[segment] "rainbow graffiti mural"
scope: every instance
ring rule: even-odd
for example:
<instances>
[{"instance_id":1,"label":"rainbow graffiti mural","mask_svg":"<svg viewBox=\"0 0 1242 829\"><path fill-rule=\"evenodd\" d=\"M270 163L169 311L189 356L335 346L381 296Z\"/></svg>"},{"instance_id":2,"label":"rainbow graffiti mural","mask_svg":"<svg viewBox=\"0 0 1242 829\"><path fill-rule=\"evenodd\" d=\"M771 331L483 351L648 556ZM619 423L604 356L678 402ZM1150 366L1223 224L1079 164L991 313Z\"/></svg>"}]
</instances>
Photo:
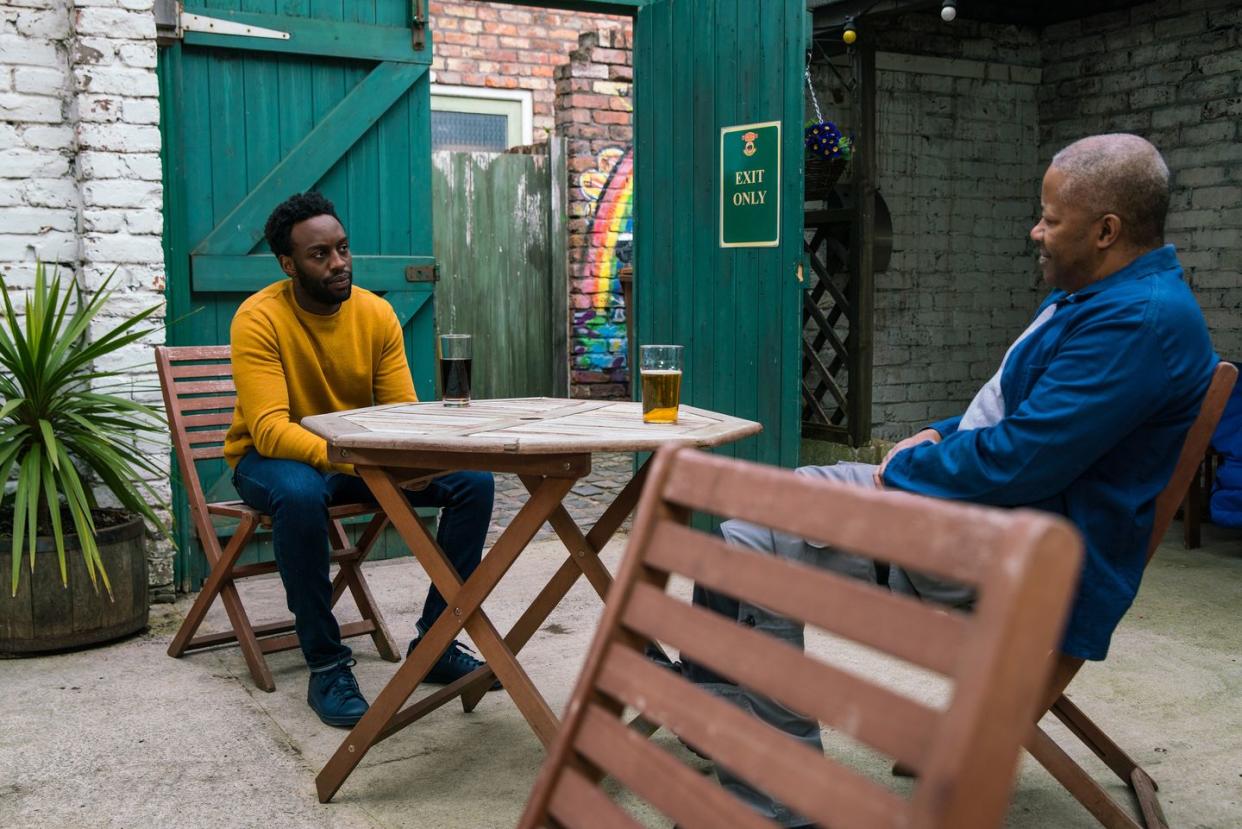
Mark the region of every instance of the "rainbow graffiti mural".
<instances>
[{"instance_id":1,"label":"rainbow graffiti mural","mask_svg":"<svg viewBox=\"0 0 1242 829\"><path fill-rule=\"evenodd\" d=\"M580 192L596 205L589 232L586 277L578 282L577 290L591 298L591 307L575 311L573 321L573 366L575 370L607 373L616 381L625 382L627 369L626 314L618 272L632 261L633 150L613 147L598 153L596 168L583 173L580 179Z\"/></svg>"}]
</instances>

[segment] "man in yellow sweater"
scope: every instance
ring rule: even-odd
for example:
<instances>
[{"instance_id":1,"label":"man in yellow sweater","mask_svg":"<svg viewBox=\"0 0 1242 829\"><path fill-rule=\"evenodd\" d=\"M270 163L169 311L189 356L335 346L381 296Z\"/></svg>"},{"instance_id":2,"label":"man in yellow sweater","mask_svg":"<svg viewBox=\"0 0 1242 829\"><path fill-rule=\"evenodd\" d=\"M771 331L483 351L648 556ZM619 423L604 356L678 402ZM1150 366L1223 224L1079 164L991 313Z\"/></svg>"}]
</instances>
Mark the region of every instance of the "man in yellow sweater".
<instances>
[{"instance_id":1,"label":"man in yellow sweater","mask_svg":"<svg viewBox=\"0 0 1242 829\"><path fill-rule=\"evenodd\" d=\"M325 440L303 428L299 421L307 416L367 406L416 400L400 324L391 306L379 296L352 285L352 261L347 237L331 203L317 192L294 195L272 211L265 228L266 239L287 277L246 299L231 325L232 364L239 397L225 443L225 458L234 469L234 485L245 503L272 516L275 557L303 654L311 671L307 702L325 724L351 728L369 707L352 673L351 650L343 644L331 607L327 507L332 504L372 500L367 485L347 466L329 464ZM435 479L426 489L407 494L412 505L442 507L437 540L464 580L480 561L493 504L493 481L490 473L460 472ZM448 684L483 664L454 641L425 681ZM434 585L428 593L411 651L446 606Z\"/></svg>"}]
</instances>

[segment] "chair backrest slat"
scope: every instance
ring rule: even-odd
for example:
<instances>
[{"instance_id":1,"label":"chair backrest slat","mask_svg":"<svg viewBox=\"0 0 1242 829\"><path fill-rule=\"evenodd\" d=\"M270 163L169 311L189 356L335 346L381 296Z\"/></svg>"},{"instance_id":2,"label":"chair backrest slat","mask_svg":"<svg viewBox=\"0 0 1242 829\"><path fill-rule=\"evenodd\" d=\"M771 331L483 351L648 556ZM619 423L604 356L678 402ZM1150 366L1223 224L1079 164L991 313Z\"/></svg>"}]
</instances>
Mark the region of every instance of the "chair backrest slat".
<instances>
[{"instance_id":1,"label":"chair backrest slat","mask_svg":"<svg viewBox=\"0 0 1242 829\"><path fill-rule=\"evenodd\" d=\"M212 394L217 395L221 393L232 394L237 389L231 376L224 380L201 380L179 381L175 386L178 397L183 398L189 395L203 395ZM193 406L192 397L187 402Z\"/></svg>"},{"instance_id":2,"label":"chair backrest slat","mask_svg":"<svg viewBox=\"0 0 1242 829\"><path fill-rule=\"evenodd\" d=\"M200 447L205 444L221 444L221 449L224 440L227 434L228 429L218 429L214 430L189 430L185 433L191 446Z\"/></svg>"},{"instance_id":3,"label":"chair backrest slat","mask_svg":"<svg viewBox=\"0 0 1242 829\"><path fill-rule=\"evenodd\" d=\"M837 728L907 765L919 768L922 764L936 724L936 713L924 705L834 666L805 658L801 652L764 634L713 613L676 600L654 586L638 584L620 621L628 628L652 641L659 641L677 649L682 656L722 676L831 727Z\"/></svg>"},{"instance_id":4,"label":"chair backrest slat","mask_svg":"<svg viewBox=\"0 0 1242 829\"><path fill-rule=\"evenodd\" d=\"M947 610L929 616L926 608L876 585L852 580L843 580L828 573L784 561L759 558L723 541L669 521L656 527L646 560L656 568L691 579L705 588L770 609L785 616L806 615L800 620L947 676L956 668L967 626L965 614Z\"/></svg>"},{"instance_id":5,"label":"chair backrest slat","mask_svg":"<svg viewBox=\"0 0 1242 829\"><path fill-rule=\"evenodd\" d=\"M943 504L907 493L891 492L878 502L873 496L877 493L841 483L813 479L813 487L802 486L804 481L777 467L757 467L744 476L728 475L729 459L722 456L711 456L674 468L664 495L669 502L685 508L723 517L739 518L759 525L780 527L786 533L850 552L865 552L869 557L969 585L978 585L980 575L975 549L995 542L998 534L1009 528L1003 512L966 504L954 504L958 512L950 519L937 508ZM832 521L824 521L825 504L832 502ZM901 521L888 520L894 510L901 512Z\"/></svg>"},{"instance_id":6,"label":"chair backrest slat","mask_svg":"<svg viewBox=\"0 0 1242 829\"><path fill-rule=\"evenodd\" d=\"M183 416L182 423L188 429L193 429L212 426L228 426L232 424L233 418L233 412L232 407L204 414L188 414Z\"/></svg>"},{"instance_id":7,"label":"chair backrest slat","mask_svg":"<svg viewBox=\"0 0 1242 829\"><path fill-rule=\"evenodd\" d=\"M235 395L196 397L174 397L174 404L180 414L187 415L193 413L226 413L231 414L236 404L237 399Z\"/></svg>"},{"instance_id":8,"label":"chair backrest slat","mask_svg":"<svg viewBox=\"0 0 1242 829\"><path fill-rule=\"evenodd\" d=\"M227 361L227 354L224 362L200 363L176 363L172 365L170 375L174 379L213 377L223 377L232 375L231 363ZM185 359L179 357L175 359Z\"/></svg>"},{"instance_id":9,"label":"chair backrest slat","mask_svg":"<svg viewBox=\"0 0 1242 829\"><path fill-rule=\"evenodd\" d=\"M689 829L694 826L728 826L740 829L776 829L775 825L753 812L747 815L737 813L731 797L696 771L682 764L660 747L626 726L599 706L591 705L585 709L578 747L584 758L633 790L641 798ZM694 810L687 809L688 804L693 804Z\"/></svg>"},{"instance_id":10,"label":"chair backrest slat","mask_svg":"<svg viewBox=\"0 0 1242 829\"><path fill-rule=\"evenodd\" d=\"M204 428L230 425L236 400L229 346L199 346L177 347L161 346L156 348L156 363L174 450L186 492L193 522L200 538L214 532L196 461L223 458L223 439L227 430Z\"/></svg>"},{"instance_id":11,"label":"chair backrest slat","mask_svg":"<svg viewBox=\"0 0 1242 829\"><path fill-rule=\"evenodd\" d=\"M543 820L564 768L595 767L684 827L751 826L758 815L727 792L623 726L618 715L627 707L682 737L716 762L813 822L839 827L982 827L999 825L1004 816L1021 746L1036 712L1081 562L1081 541L1071 525L1059 517L1022 510L1004 511L842 485L683 448L658 452L640 506L630 543L566 718L520 825L533 828ZM685 525L694 510L721 518L736 518L972 586L979 599L968 614L886 594L840 575L727 544ZM702 586L811 624L890 656L943 673L952 685L944 707L891 690L884 670L863 675L835 665L666 592L673 574L694 579ZM919 770L920 777L909 799L885 788L642 656L648 640L679 647L683 657ZM561 820L567 828L593 824Z\"/></svg>"},{"instance_id":12,"label":"chair backrest slat","mask_svg":"<svg viewBox=\"0 0 1242 829\"><path fill-rule=\"evenodd\" d=\"M564 826L590 826L594 829L643 829L642 825L615 804L577 769L567 768L561 784L550 803L549 813Z\"/></svg>"},{"instance_id":13,"label":"chair backrest slat","mask_svg":"<svg viewBox=\"0 0 1242 829\"><path fill-rule=\"evenodd\" d=\"M894 794L843 765L786 738L781 751L757 752L752 748L772 743L768 727L733 705L696 686L682 687L681 680L629 649L614 644L601 670L597 687L609 697L644 710L644 715L675 732L706 755L722 758L734 774L742 776L807 816L831 814L834 810L861 815L870 826L897 825L909 806Z\"/></svg>"},{"instance_id":14,"label":"chair backrest slat","mask_svg":"<svg viewBox=\"0 0 1242 829\"><path fill-rule=\"evenodd\" d=\"M1238 370L1234 364L1222 360L1215 368L1209 387L1199 411L1186 437L1170 480L1157 498L1153 528L1147 552L1148 562L1154 555L1204 458L1208 446L1236 382Z\"/></svg>"},{"instance_id":15,"label":"chair backrest slat","mask_svg":"<svg viewBox=\"0 0 1242 829\"><path fill-rule=\"evenodd\" d=\"M227 345L209 345L205 346L167 346L161 347L170 352L170 360L180 363L186 363L196 361L229 361L231 354L231 347Z\"/></svg>"}]
</instances>

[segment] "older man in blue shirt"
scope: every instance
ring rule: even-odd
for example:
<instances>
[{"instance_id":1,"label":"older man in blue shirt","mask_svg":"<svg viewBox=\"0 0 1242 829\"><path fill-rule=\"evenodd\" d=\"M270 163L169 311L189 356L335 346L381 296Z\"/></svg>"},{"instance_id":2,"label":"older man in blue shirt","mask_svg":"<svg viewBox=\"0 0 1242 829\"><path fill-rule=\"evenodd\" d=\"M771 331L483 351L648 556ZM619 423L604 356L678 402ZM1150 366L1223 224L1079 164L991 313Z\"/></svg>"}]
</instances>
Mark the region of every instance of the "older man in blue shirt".
<instances>
[{"instance_id":1,"label":"older man in blue shirt","mask_svg":"<svg viewBox=\"0 0 1242 829\"><path fill-rule=\"evenodd\" d=\"M1106 656L1111 634L1135 597L1145 564L1146 543L1153 525L1155 499L1171 475L1181 445L1201 403L1217 360L1200 309L1184 281L1174 248L1164 243L1163 232L1169 201L1168 169L1154 146L1136 135L1115 134L1089 137L1067 147L1055 156L1043 179L1040 220L1031 231L1043 276L1052 289L1026 330L1007 351L998 370L960 416L944 420L897 444L878 467L860 464L801 468L800 474L981 504L1040 509L1066 516L1084 534L1085 564L1062 644L1064 654L1098 661ZM873 580L874 563L750 524L731 520L721 527L729 541ZM819 749L819 726L693 665L686 665L686 674ZM801 646L802 627L756 607L696 589L696 601ZM915 572L890 571L889 588L952 605L967 606L973 598L967 590ZM805 825L798 815L718 770L723 784L785 827Z\"/></svg>"}]
</instances>

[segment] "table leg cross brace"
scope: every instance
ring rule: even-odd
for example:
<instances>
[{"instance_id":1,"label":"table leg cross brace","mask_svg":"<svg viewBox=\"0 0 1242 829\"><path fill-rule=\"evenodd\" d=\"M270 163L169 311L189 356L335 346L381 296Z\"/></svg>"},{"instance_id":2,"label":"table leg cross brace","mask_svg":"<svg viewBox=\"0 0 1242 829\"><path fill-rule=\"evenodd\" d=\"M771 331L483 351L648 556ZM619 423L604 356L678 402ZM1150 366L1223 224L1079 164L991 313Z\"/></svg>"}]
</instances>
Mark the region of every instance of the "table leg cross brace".
<instances>
[{"instance_id":1,"label":"table leg cross brace","mask_svg":"<svg viewBox=\"0 0 1242 829\"><path fill-rule=\"evenodd\" d=\"M545 478L464 585L453 567L399 490L400 471L358 466L358 470L395 527L446 600L448 608L425 634L421 643L399 669L315 779L319 800L327 803L374 744L400 729L393 726L402 706L458 633L465 628L527 721L545 746L551 743L558 721L480 606L545 521L554 513L574 484L574 478ZM444 702L456 695L449 686L434 694ZM401 717L404 726L418 717ZM470 677L453 684L465 688ZM424 713L432 708L417 703Z\"/></svg>"}]
</instances>

